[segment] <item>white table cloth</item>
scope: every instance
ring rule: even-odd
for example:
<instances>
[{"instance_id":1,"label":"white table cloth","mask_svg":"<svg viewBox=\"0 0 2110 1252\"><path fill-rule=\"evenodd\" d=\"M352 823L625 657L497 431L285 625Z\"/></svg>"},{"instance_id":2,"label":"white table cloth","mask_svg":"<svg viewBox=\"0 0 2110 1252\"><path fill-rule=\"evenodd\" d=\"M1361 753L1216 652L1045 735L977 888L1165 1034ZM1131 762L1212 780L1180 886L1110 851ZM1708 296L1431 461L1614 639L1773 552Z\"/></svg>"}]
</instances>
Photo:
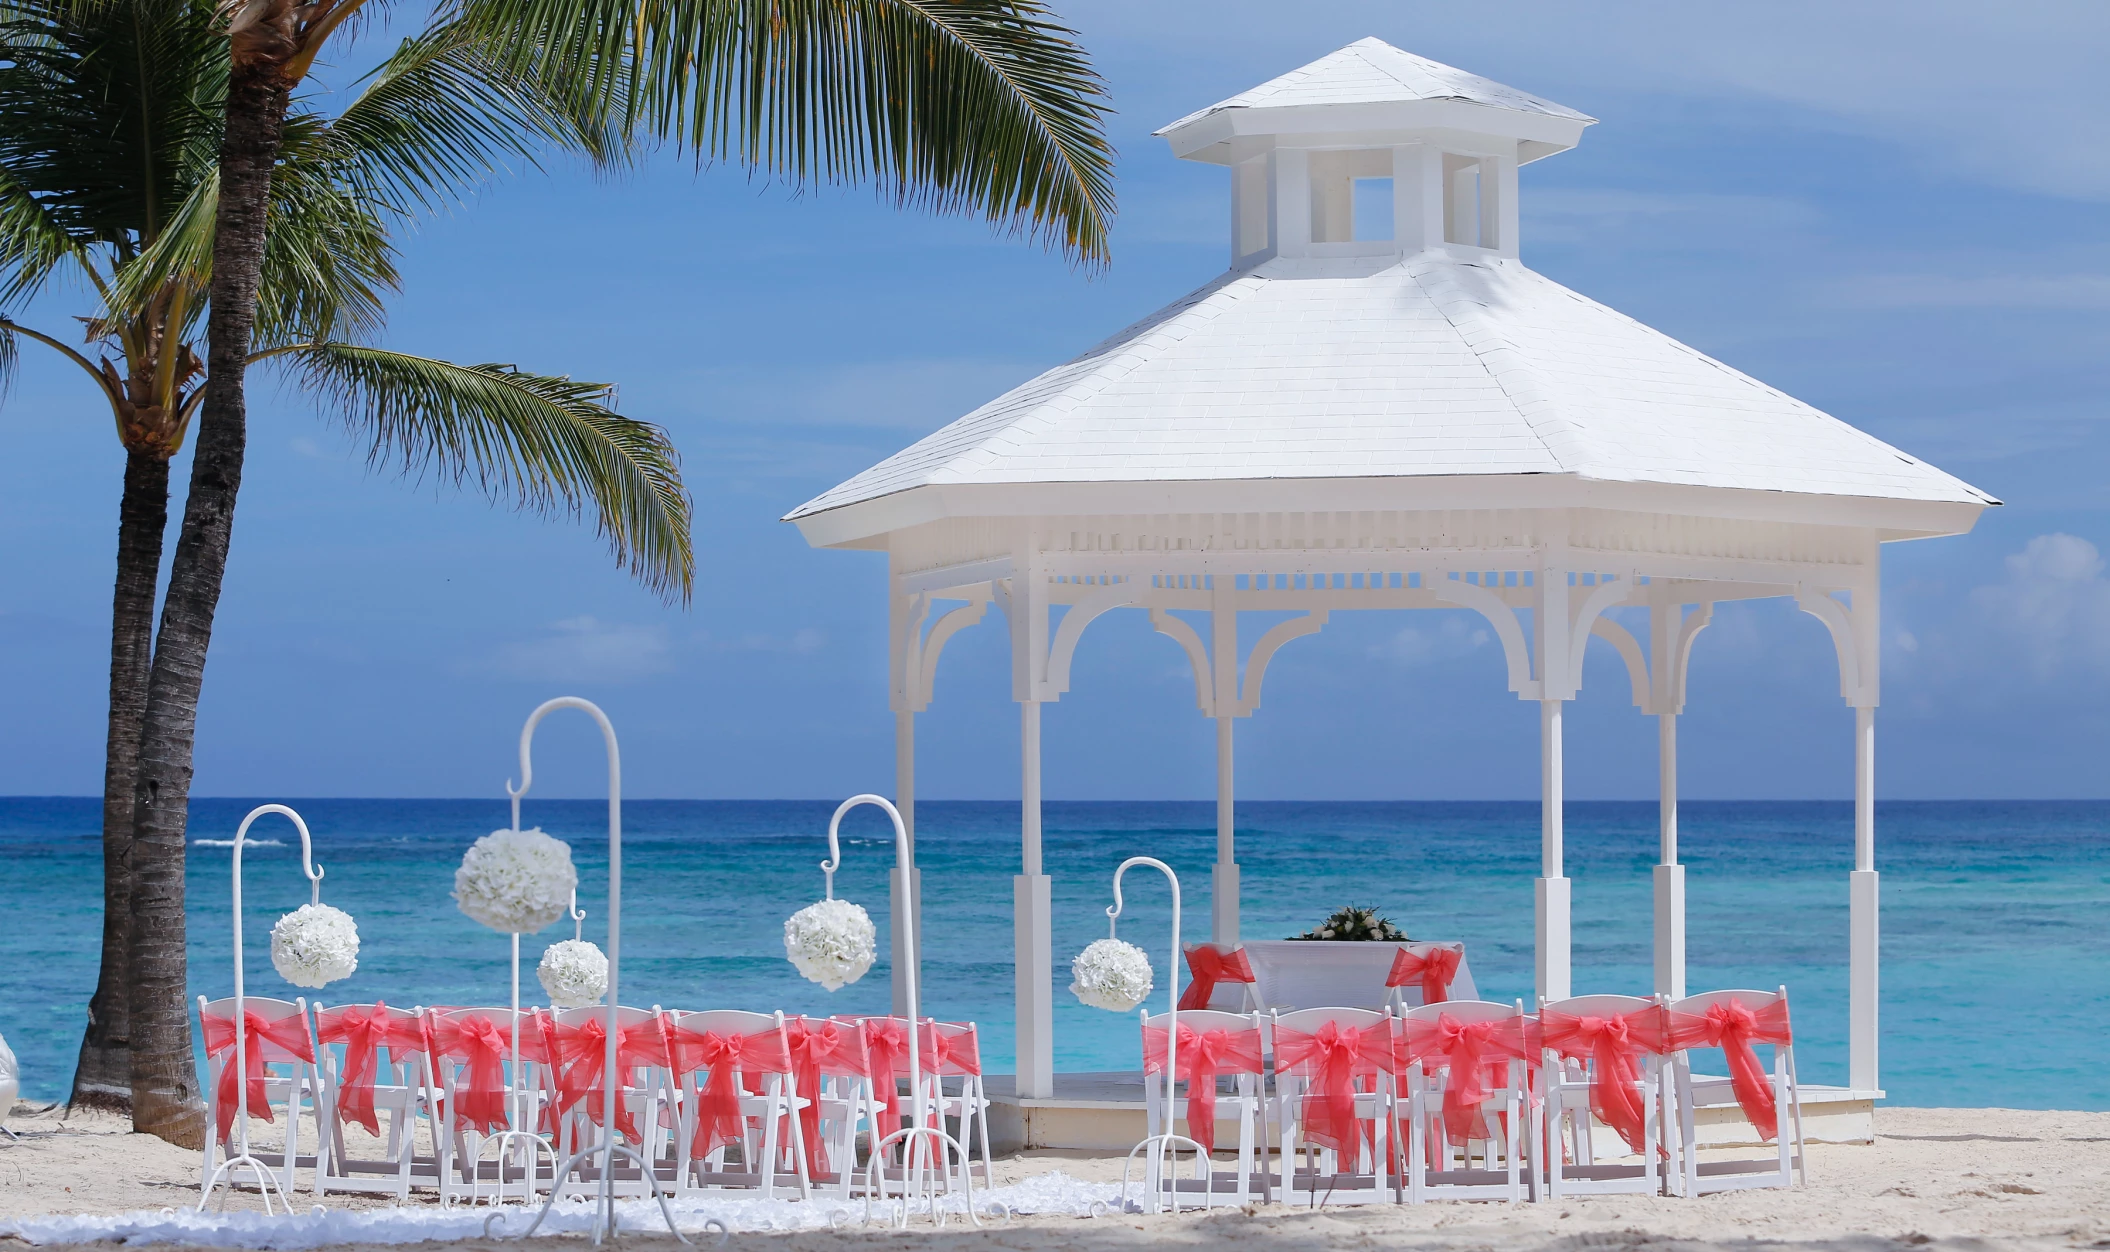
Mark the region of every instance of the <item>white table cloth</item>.
<instances>
[{"instance_id":1,"label":"white table cloth","mask_svg":"<svg viewBox=\"0 0 2110 1252\"><path fill-rule=\"evenodd\" d=\"M1385 1008L1392 994L1384 984L1397 950L1423 943L1273 940L1246 942L1243 947L1254 972L1260 1001L1269 1008L1282 1011L1319 1007ZM1461 944L1443 943L1460 950L1461 961L1448 993L1451 1000L1477 999L1477 990ZM1210 1006L1236 1012L1242 1001L1243 985L1222 981L1214 990ZM1418 982L1399 988L1408 1007L1421 1005L1421 990Z\"/></svg>"}]
</instances>

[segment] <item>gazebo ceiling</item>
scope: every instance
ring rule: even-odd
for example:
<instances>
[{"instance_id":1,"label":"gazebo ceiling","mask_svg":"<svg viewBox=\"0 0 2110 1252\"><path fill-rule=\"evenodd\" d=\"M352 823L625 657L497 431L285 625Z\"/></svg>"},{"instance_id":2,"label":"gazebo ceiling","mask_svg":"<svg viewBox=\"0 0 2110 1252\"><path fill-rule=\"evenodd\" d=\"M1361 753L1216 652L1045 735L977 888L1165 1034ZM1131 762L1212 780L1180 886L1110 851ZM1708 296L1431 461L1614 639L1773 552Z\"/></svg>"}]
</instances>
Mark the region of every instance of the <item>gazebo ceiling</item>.
<instances>
[{"instance_id":1,"label":"gazebo ceiling","mask_svg":"<svg viewBox=\"0 0 2110 1252\"><path fill-rule=\"evenodd\" d=\"M1965 531L1991 497L1920 460L1504 257L1434 249L1404 258L1279 257L1222 278L960 419L791 512L811 541L831 546L946 517L1389 509L1584 507L1871 526L1899 537Z\"/></svg>"}]
</instances>

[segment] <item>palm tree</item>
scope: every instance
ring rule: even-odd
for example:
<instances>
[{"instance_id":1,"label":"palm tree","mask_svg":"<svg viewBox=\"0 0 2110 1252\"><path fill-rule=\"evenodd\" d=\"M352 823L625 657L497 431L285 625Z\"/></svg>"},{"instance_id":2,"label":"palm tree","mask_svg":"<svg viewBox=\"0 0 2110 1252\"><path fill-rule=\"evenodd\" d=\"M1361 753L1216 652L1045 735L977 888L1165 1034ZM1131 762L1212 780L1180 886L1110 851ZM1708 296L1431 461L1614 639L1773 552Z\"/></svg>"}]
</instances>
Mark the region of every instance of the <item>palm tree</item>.
<instances>
[{"instance_id":1,"label":"palm tree","mask_svg":"<svg viewBox=\"0 0 2110 1252\"><path fill-rule=\"evenodd\" d=\"M109 405L126 458L114 603L104 802L105 916L101 971L74 1085L74 1099L124 1104L143 1086L164 1093L160 1106L194 1104L182 986L181 868L135 892L134 802L171 457L180 449L202 398L196 340L208 278L228 48L203 0L5 0L0 3L0 308L76 279L100 305L76 347L66 336L0 314L0 368L10 367L22 339L43 345L83 371ZM544 142L598 151L602 144L489 60L455 28L404 43L334 118L304 108L289 116L267 213L273 229L259 271L256 338L243 364L271 360L371 442L373 456L480 485L534 507L574 510L590 501L619 558L659 592L685 596L689 583L688 508L668 441L658 429L610 410L610 388L491 365L465 366L370 345L396 274L388 229L417 206L483 176L502 154L528 158ZM132 1063L135 906L154 923L140 932L148 951L173 942L183 1066L138 1078Z\"/></svg>"},{"instance_id":2,"label":"palm tree","mask_svg":"<svg viewBox=\"0 0 2110 1252\"><path fill-rule=\"evenodd\" d=\"M1083 264L1104 263L1112 209L1110 148L1103 137L1104 91L1082 51L1040 0L439 0L502 63L620 141L670 140L704 159L726 159L789 181L870 181L904 205L972 214L1050 244ZM188 1091L189 1031L181 1000L180 894L185 815L198 697L238 499L246 433L244 377L259 319L275 169L279 172L293 94L333 38L353 24L366 0L228 0L230 60L212 231L206 368L190 486L155 648L136 768L131 1026L136 1128L188 1139L198 1113L177 1098ZM152 1084L153 1114L141 1114L141 1078Z\"/></svg>"}]
</instances>

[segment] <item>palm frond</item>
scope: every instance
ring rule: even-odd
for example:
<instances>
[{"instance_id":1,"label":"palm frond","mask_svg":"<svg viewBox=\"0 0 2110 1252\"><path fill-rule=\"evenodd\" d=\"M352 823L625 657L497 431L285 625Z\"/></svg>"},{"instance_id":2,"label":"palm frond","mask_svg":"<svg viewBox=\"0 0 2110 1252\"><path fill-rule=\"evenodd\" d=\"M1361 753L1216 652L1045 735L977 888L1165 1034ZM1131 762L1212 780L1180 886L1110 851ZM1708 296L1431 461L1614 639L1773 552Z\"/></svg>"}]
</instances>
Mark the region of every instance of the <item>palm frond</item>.
<instances>
[{"instance_id":1,"label":"palm frond","mask_svg":"<svg viewBox=\"0 0 2110 1252\"><path fill-rule=\"evenodd\" d=\"M463 0L465 19L487 32L505 60L618 117L629 131L690 144L701 159L730 159L794 184L871 181L902 205L983 216L994 225L1058 246L1075 261L1103 264L1113 209L1112 150L1103 133L1106 91L1074 37L1039 0Z\"/></svg>"},{"instance_id":2,"label":"palm frond","mask_svg":"<svg viewBox=\"0 0 2110 1252\"><path fill-rule=\"evenodd\" d=\"M67 232L36 197L26 190L4 167L0 167L0 307L10 307L38 293L62 264L83 251L83 244Z\"/></svg>"},{"instance_id":3,"label":"palm frond","mask_svg":"<svg viewBox=\"0 0 2110 1252\"><path fill-rule=\"evenodd\" d=\"M473 30L459 23L441 23L403 44L370 74L354 99L329 126L329 142L346 175L369 195L402 211L439 209L488 182L512 163L535 168L540 154L550 149L580 152L602 166L622 160L621 138L599 119L542 89L537 79L516 72L493 57Z\"/></svg>"},{"instance_id":4,"label":"palm frond","mask_svg":"<svg viewBox=\"0 0 2110 1252\"><path fill-rule=\"evenodd\" d=\"M689 500L679 478L677 454L662 428L613 412L609 386L527 373L502 364L467 365L344 343L321 343L283 350L305 388L325 398L351 428L371 441L370 460L377 465L395 462L404 473L432 472L455 484L473 483L493 499L508 498L530 510L576 516L590 503L618 562L658 595L687 602L693 582Z\"/></svg>"}]
</instances>

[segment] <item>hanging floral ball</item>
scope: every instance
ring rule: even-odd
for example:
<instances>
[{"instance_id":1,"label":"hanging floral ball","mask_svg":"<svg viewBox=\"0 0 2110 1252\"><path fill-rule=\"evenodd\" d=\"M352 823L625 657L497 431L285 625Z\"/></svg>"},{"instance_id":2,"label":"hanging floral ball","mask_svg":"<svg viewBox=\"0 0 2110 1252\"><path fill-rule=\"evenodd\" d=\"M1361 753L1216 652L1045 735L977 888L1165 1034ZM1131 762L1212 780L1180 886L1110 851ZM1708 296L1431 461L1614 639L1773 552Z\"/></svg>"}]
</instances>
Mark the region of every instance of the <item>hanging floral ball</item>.
<instances>
[{"instance_id":1,"label":"hanging floral ball","mask_svg":"<svg viewBox=\"0 0 2110 1252\"><path fill-rule=\"evenodd\" d=\"M831 899L814 903L793 914L784 925L784 940L787 956L802 975L833 992L861 978L875 962L876 927L865 908L848 901Z\"/></svg>"},{"instance_id":2,"label":"hanging floral ball","mask_svg":"<svg viewBox=\"0 0 2110 1252\"><path fill-rule=\"evenodd\" d=\"M1113 937L1092 942L1073 961L1072 993L1086 1005L1121 1012L1133 1010L1149 995L1153 986L1153 974L1148 958L1140 948Z\"/></svg>"},{"instance_id":3,"label":"hanging floral ball","mask_svg":"<svg viewBox=\"0 0 2110 1252\"><path fill-rule=\"evenodd\" d=\"M570 899L578 881L568 845L536 828L523 831L499 830L476 841L466 853L455 875L454 897L464 915L502 933L533 933L568 914Z\"/></svg>"},{"instance_id":4,"label":"hanging floral ball","mask_svg":"<svg viewBox=\"0 0 2110 1252\"><path fill-rule=\"evenodd\" d=\"M271 958L275 969L287 982L313 990L349 976L356 970L360 942L356 924L350 915L332 906L312 902L284 916L271 929Z\"/></svg>"},{"instance_id":5,"label":"hanging floral ball","mask_svg":"<svg viewBox=\"0 0 2110 1252\"><path fill-rule=\"evenodd\" d=\"M607 989L609 963L604 953L592 942L574 939L557 942L546 949L537 967L537 975L553 1007L560 1009L580 1008L600 1001Z\"/></svg>"}]
</instances>

